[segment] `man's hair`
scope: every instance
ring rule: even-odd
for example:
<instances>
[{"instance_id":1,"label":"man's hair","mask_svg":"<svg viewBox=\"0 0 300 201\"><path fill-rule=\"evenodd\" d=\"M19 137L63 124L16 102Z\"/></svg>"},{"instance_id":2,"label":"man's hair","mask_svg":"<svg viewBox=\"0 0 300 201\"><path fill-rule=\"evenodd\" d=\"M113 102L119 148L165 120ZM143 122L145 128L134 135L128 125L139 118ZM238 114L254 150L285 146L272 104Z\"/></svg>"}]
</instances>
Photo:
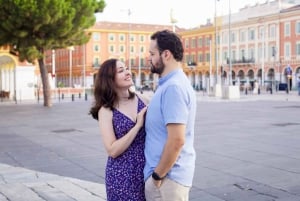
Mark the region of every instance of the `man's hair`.
<instances>
[{"instance_id":1,"label":"man's hair","mask_svg":"<svg viewBox=\"0 0 300 201\"><path fill-rule=\"evenodd\" d=\"M158 31L152 34L151 36L151 40L156 40L157 42L158 49L160 53L161 54L164 50L168 50L172 53L175 60L179 62L181 62L183 59L183 55L184 51L181 39L180 38L177 34L171 31L167 30L161 30L163 31Z\"/></svg>"}]
</instances>

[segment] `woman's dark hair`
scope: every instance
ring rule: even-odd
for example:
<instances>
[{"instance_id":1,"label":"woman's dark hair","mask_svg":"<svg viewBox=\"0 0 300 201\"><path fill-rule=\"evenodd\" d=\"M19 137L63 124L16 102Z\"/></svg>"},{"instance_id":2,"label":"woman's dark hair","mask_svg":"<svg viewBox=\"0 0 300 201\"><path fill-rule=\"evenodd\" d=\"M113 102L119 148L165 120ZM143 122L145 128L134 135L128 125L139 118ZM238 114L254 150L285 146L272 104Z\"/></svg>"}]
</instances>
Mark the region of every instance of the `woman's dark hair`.
<instances>
[{"instance_id":1,"label":"woman's dark hair","mask_svg":"<svg viewBox=\"0 0 300 201\"><path fill-rule=\"evenodd\" d=\"M109 59L104 62L101 65L96 76L94 87L94 98L95 100L89 112L89 114L91 114L94 119L98 120L98 112L102 106L108 108L112 110L115 104L118 100L118 97L116 92L115 77L117 70L117 59ZM130 91L129 90L130 97L129 95L129 99L134 97L134 93Z\"/></svg>"},{"instance_id":2,"label":"woman's dark hair","mask_svg":"<svg viewBox=\"0 0 300 201\"><path fill-rule=\"evenodd\" d=\"M183 59L183 55L184 51L181 39L180 38L177 34L171 31L167 30L161 30L163 31L158 31L151 35L151 40L156 40L159 52L161 53L165 50L169 50L173 55L174 59L179 62L181 62Z\"/></svg>"}]
</instances>

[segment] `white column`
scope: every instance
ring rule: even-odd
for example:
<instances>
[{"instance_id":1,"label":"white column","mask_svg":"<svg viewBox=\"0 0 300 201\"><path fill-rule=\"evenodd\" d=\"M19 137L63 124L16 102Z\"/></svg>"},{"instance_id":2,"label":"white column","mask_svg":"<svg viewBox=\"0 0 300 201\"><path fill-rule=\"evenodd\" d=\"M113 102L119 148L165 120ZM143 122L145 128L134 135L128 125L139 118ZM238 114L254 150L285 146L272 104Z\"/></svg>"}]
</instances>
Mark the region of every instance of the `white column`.
<instances>
[{"instance_id":1,"label":"white column","mask_svg":"<svg viewBox=\"0 0 300 201\"><path fill-rule=\"evenodd\" d=\"M10 97L12 97L14 90L15 86L13 85L15 85L14 80L14 73L15 71L14 70L15 66L14 68L10 68L9 75L9 85Z\"/></svg>"}]
</instances>

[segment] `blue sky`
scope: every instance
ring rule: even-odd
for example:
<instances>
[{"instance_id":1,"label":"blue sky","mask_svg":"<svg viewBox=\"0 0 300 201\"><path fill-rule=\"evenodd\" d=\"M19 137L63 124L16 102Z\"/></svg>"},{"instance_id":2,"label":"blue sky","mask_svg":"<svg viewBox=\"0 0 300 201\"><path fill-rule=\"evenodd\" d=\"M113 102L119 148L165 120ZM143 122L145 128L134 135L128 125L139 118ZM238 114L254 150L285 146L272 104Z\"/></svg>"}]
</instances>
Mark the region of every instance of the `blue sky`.
<instances>
[{"instance_id":1,"label":"blue sky","mask_svg":"<svg viewBox=\"0 0 300 201\"><path fill-rule=\"evenodd\" d=\"M132 23L164 24L170 24L170 13L172 8L174 18L176 18L178 26L184 28L190 28L195 27L201 24L205 24L209 17L213 22L213 18L215 13L215 0L150 0L105 0L107 5L103 13L97 15L97 19L103 21L131 22ZM257 2L262 3L267 1L265 0L230 0L230 7L232 13L236 12L241 8L242 8L246 5L255 5ZM227 15L229 11L229 0L219 0L217 3L217 15ZM132 10L129 18L128 9Z\"/></svg>"}]
</instances>

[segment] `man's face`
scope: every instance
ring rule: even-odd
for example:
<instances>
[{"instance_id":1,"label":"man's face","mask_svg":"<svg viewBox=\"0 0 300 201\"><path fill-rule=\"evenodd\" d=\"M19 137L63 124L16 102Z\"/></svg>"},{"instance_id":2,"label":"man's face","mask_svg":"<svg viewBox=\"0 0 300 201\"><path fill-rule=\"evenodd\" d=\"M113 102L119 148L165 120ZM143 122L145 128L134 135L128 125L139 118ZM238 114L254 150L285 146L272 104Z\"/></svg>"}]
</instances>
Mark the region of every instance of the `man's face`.
<instances>
[{"instance_id":1,"label":"man's face","mask_svg":"<svg viewBox=\"0 0 300 201\"><path fill-rule=\"evenodd\" d=\"M160 75L162 74L165 68L165 65L162 58L160 53L157 47L157 41L155 40L151 40L150 44L150 48L149 50L150 54L149 61L151 65L151 71L152 73L156 73Z\"/></svg>"}]
</instances>

